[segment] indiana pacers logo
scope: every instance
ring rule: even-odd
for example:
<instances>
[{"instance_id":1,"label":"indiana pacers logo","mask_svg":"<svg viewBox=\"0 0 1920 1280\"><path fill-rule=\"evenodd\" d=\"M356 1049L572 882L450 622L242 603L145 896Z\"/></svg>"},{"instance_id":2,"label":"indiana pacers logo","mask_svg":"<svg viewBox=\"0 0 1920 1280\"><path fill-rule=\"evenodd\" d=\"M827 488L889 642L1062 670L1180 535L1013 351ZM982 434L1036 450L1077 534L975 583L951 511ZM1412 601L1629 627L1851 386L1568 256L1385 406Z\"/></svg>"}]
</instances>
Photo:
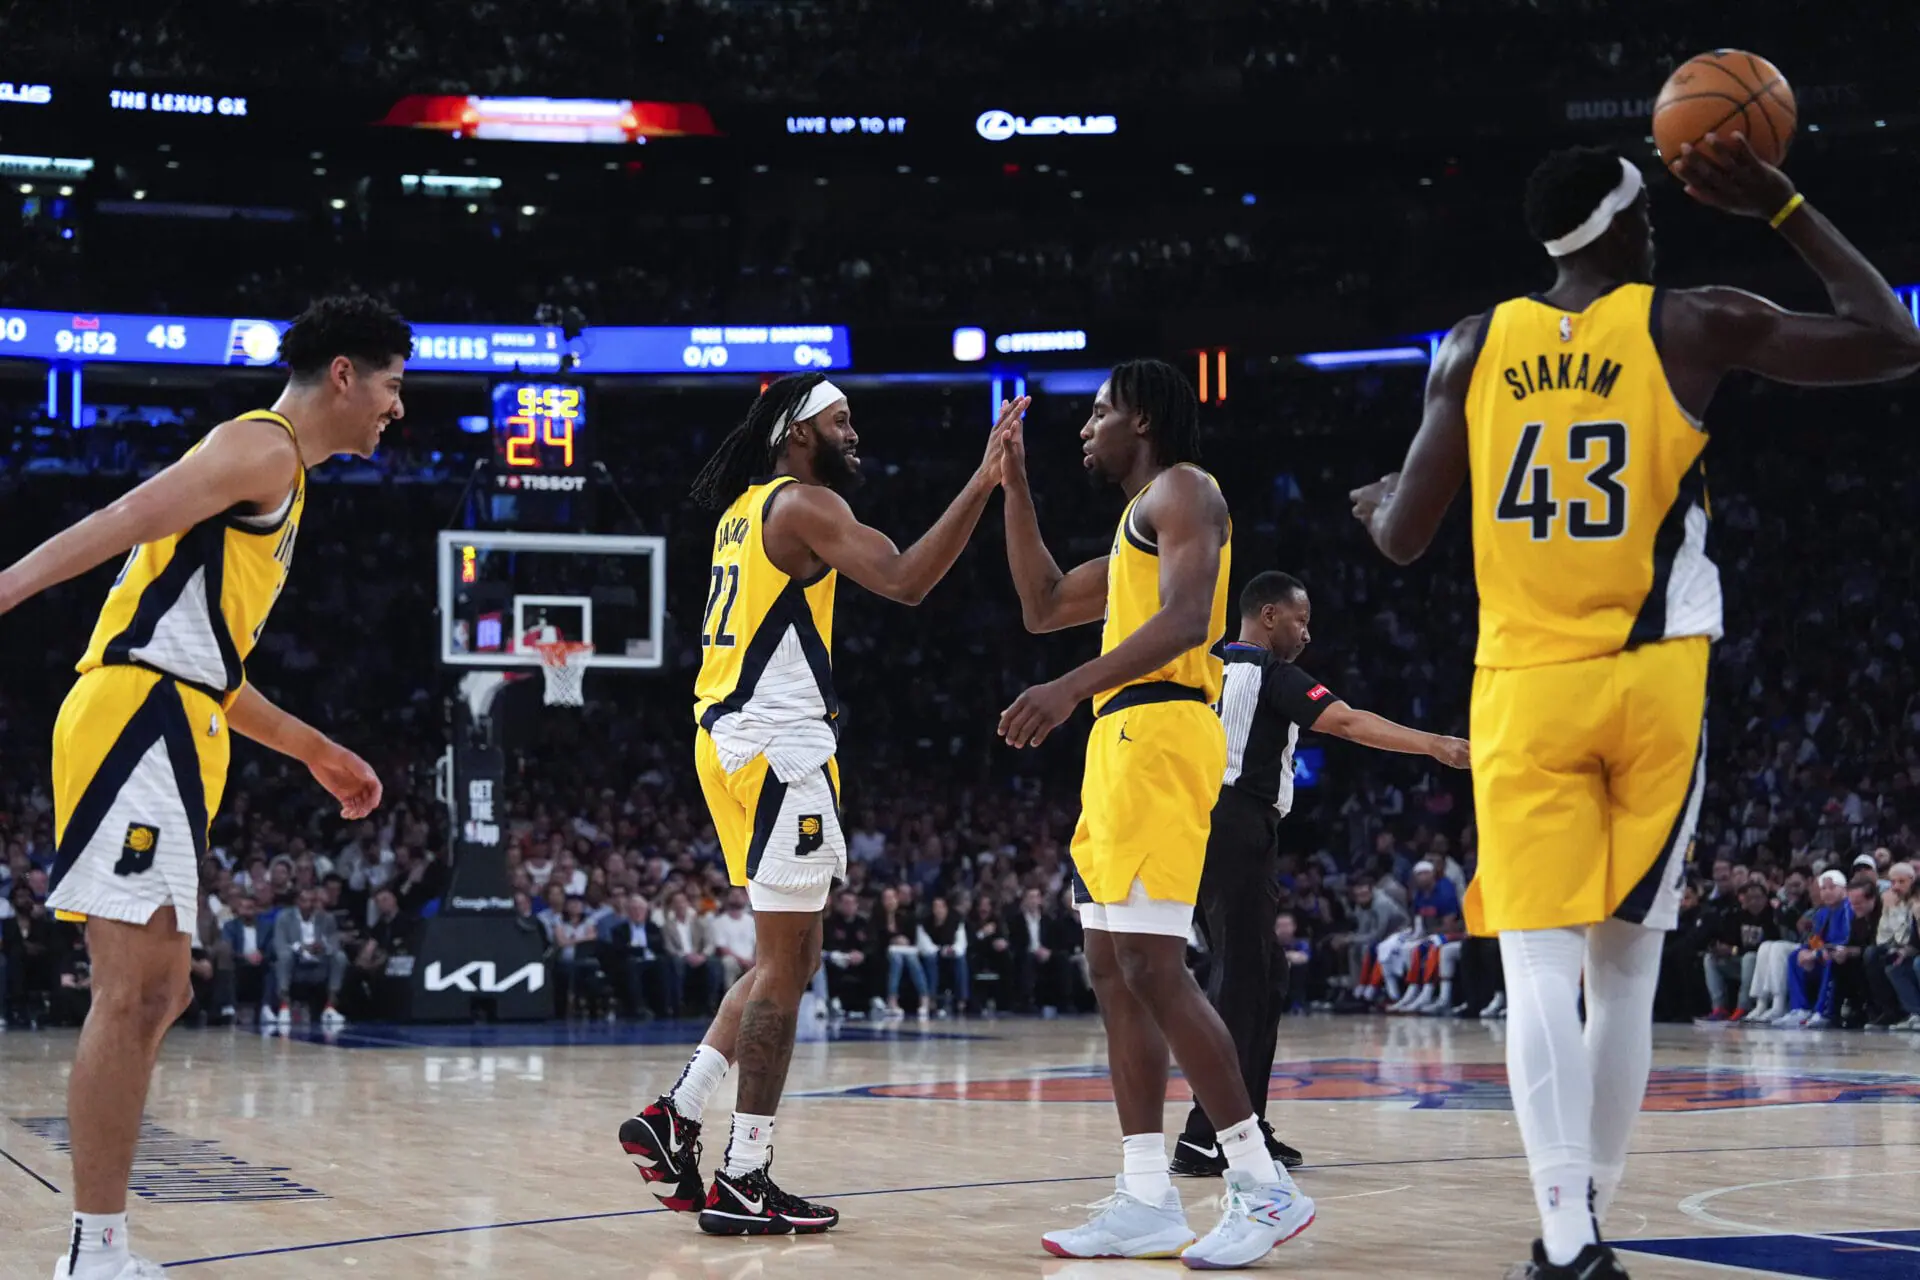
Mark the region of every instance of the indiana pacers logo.
<instances>
[{"instance_id":1,"label":"indiana pacers logo","mask_svg":"<svg viewBox=\"0 0 1920 1280\"><path fill-rule=\"evenodd\" d=\"M821 815L802 815L798 820L798 837L795 854L803 856L819 851L823 847L824 837L824 827Z\"/></svg>"},{"instance_id":2,"label":"indiana pacers logo","mask_svg":"<svg viewBox=\"0 0 1920 1280\"><path fill-rule=\"evenodd\" d=\"M116 875L127 876L141 874L150 869L154 861L157 847L158 827L133 822L128 828L120 856L113 869Z\"/></svg>"}]
</instances>

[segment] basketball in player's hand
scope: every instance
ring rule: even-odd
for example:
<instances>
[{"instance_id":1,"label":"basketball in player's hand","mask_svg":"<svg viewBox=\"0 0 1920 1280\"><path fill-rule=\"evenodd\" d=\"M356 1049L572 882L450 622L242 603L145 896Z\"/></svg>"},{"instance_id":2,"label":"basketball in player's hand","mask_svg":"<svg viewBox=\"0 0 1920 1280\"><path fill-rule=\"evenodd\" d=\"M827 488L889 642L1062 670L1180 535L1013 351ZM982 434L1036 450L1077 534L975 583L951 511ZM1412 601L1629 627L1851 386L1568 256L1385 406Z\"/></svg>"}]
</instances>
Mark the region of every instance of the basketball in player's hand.
<instances>
[{"instance_id":1,"label":"basketball in player's hand","mask_svg":"<svg viewBox=\"0 0 1920 1280\"><path fill-rule=\"evenodd\" d=\"M1744 133L1759 159L1776 166L1784 162L1797 125L1797 108L1790 86L1777 68L1764 58L1743 51L1722 49L1699 55L1682 64L1663 85L1653 109L1653 133L1662 161L1671 169L1687 144L1697 144L1711 131L1724 139L1737 132Z\"/></svg>"}]
</instances>

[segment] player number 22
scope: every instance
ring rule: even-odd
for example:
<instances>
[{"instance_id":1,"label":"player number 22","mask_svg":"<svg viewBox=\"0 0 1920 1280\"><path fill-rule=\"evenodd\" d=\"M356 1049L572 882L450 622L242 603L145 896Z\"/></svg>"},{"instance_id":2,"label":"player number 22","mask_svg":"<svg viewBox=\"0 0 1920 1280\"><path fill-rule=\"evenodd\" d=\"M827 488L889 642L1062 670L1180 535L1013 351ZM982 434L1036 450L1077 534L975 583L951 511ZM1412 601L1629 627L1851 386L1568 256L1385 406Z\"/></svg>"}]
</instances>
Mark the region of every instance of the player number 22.
<instances>
[{"instance_id":1,"label":"player number 22","mask_svg":"<svg viewBox=\"0 0 1920 1280\"><path fill-rule=\"evenodd\" d=\"M716 564L711 567L712 585L705 612L705 622L701 640L703 647L711 645L730 647L736 645L736 637L727 631L728 621L738 593L739 565L733 564L724 566ZM717 625L714 621L715 605L720 603L723 590L726 598L721 606Z\"/></svg>"},{"instance_id":2,"label":"player number 22","mask_svg":"<svg viewBox=\"0 0 1920 1280\"><path fill-rule=\"evenodd\" d=\"M1609 540L1621 537L1626 529L1628 491L1617 478L1628 462L1628 436L1626 424L1616 421L1574 423L1568 430L1566 457L1573 463L1596 462L1583 478L1598 497L1570 499L1563 504L1552 497L1552 468L1535 462L1546 424L1525 424L1494 514L1498 520L1528 522L1532 540L1543 541L1552 536L1554 522L1565 505L1567 537L1583 540Z\"/></svg>"}]
</instances>

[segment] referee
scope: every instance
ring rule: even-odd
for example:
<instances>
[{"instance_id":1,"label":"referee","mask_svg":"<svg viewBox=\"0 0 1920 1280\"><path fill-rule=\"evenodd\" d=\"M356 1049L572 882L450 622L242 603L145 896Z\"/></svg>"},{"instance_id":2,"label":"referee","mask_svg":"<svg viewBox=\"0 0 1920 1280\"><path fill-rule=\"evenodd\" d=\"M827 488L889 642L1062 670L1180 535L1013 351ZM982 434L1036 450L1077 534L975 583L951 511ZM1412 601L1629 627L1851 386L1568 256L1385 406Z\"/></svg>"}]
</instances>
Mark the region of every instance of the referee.
<instances>
[{"instance_id":1,"label":"referee","mask_svg":"<svg viewBox=\"0 0 1920 1280\"><path fill-rule=\"evenodd\" d=\"M1293 663L1309 642L1310 600L1303 584L1290 575L1269 570L1254 577L1242 591L1240 636L1224 646L1225 673L1220 708L1228 742L1228 762L1221 793L1214 810L1198 904L1198 922L1212 958L1207 993L1229 1030L1271 1153L1289 1167L1299 1166L1302 1156L1275 1137L1264 1116L1288 980L1287 963L1274 938L1279 903L1277 825L1292 806L1294 754L1300 732L1309 729L1384 750L1428 755L1456 769L1469 766L1469 742L1412 729L1348 705ZM1217 1177L1226 1168L1210 1122L1197 1103L1192 1109L1170 1165L1173 1174Z\"/></svg>"}]
</instances>

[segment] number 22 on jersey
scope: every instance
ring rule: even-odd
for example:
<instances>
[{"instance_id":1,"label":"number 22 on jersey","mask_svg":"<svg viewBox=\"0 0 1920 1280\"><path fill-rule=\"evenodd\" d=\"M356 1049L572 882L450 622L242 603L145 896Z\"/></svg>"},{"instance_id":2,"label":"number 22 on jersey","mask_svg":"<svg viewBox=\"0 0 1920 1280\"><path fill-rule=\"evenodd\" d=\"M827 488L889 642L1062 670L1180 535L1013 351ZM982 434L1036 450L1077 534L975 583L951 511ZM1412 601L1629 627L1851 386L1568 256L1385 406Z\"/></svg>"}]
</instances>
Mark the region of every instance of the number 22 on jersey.
<instances>
[{"instance_id":1,"label":"number 22 on jersey","mask_svg":"<svg viewBox=\"0 0 1920 1280\"><path fill-rule=\"evenodd\" d=\"M1558 432L1539 421L1523 425L1495 510L1497 521L1526 523L1533 541L1546 541L1558 533L1580 541L1616 540L1626 534L1628 517L1628 491L1618 476L1627 466L1630 434L1626 424L1619 421L1578 422ZM1577 490L1556 497L1553 462L1557 456L1585 471Z\"/></svg>"},{"instance_id":2,"label":"number 22 on jersey","mask_svg":"<svg viewBox=\"0 0 1920 1280\"><path fill-rule=\"evenodd\" d=\"M711 587L705 611L701 639L702 647L714 646L729 647L736 645L736 638L728 629L729 619L738 596L740 567L737 563L725 564L716 563L711 566Z\"/></svg>"}]
</instances>

